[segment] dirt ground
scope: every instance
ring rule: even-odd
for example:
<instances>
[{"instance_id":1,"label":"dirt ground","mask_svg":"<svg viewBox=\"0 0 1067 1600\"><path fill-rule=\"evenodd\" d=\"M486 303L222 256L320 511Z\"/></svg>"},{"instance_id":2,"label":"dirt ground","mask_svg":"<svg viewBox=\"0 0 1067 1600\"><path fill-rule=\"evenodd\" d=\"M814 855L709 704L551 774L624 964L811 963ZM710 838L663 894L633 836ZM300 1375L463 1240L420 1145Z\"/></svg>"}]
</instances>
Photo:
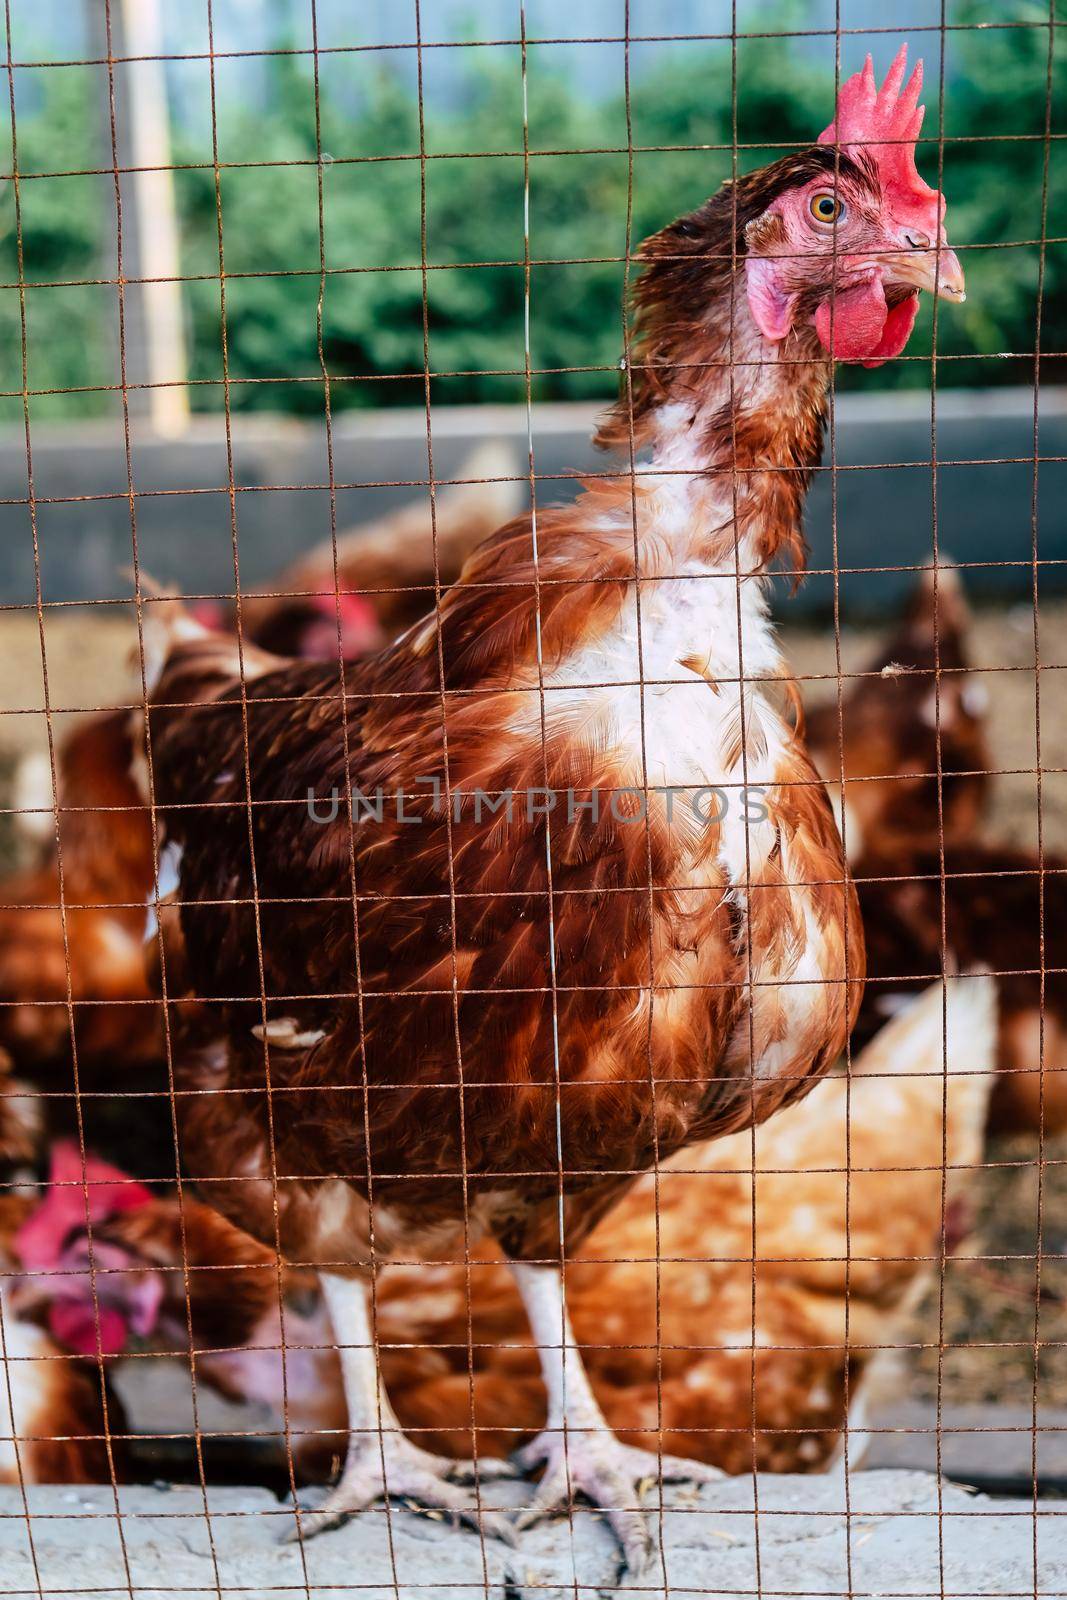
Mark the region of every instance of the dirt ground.
<instances>
[{"instance_id":1,"label":"dirt ground","mask_svg":"<svg viewBox=\"0 0 1067 1600\"><path fill-rule=\"evenodd\" d=\"M916 1398L943 1398L945 1404L988 1401L1029 1404L1035 1394L1041 1405L1067 1406L1067 1138L1045 1140L1041 1161L1035 1140L992 1140L977 1185L978 1229L964 1259L948 1264L942 1295L936 1282L918 1309L906 1334L909 1386ZM991 833L1020 847L1038 848L1039 751L1041 836L1046 850L1067 851L1067 700L1061 675L1067 668L1067 602L1044 603L1040 615L1041 673L1035 672L1034 619L1030 608L977 615L970 644L975 668L988 693L992 744L1000 768L994 784ZM128 615L73 608L46 612L44 634L48 698L57 739L74 714L139 701L136 619ZM41 643L35 616L0 613L0 807L10 807L15 762L29 752L47 761L48 745ZM787 633L788 653L810 704L838 692L833 631ZM842 634L841 654L844 673L862 666L878 641L874 632L853 630ZM10 810L0 813L0 866L9 865L16 854ZM1043 1246L1039 1278L1037 1260L1039 1237Z\"/></svg>"}]
</instances>

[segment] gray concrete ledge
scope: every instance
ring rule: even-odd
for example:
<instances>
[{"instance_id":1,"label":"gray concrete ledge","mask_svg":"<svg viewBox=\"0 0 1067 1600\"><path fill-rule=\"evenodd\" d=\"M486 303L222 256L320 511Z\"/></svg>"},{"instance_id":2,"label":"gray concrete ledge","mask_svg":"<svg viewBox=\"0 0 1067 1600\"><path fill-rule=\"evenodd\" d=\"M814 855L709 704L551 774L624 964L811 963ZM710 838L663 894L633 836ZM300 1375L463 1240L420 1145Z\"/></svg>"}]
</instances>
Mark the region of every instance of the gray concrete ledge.
<instances>
[{"instance_id":1,"label":"gray concrete ledge","mask_svg":"<svg viewBox=\"0 0 1067 1600\"><path fill-rule=\"evenodd\" d=\"M205 1500L195 1488L124 1488L116 1498L108 1488L51 1486L0 1491L0 1588L5 1600L62 1600L91 1593L98 1600L212 1600L302 1596L309 1600L531 1600L601 1593L614 1587L617 1561L610 1533L590 1509L526 1533L517 1551L406 1512L377 1509L301 1548L277 1543L292 1514L263 1490L212 1489ZM939 1497L935 1478L915 1472L871 1471L844 1477L767 1477L730 1480L697 1494L670 1492L662 1519L663 1561L640 1588L648 1596L789 1596L791 1600L841 1595L928 1597L1032 1596L1060 1600L1067 1594L1067 1502L1011 1501L992 1501L947 1484Z\"/></svg>"}]
</instances>

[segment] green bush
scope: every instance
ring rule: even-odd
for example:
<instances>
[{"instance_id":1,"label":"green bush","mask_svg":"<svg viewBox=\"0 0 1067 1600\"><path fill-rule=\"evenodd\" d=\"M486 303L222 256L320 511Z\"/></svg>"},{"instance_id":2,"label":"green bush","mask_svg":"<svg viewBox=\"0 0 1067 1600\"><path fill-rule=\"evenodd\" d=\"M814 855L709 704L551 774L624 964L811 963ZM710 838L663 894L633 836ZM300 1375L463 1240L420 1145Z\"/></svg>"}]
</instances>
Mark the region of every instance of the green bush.
<instances>
[{"instance_id":1,"label":"green bush","mask_svg":"<svg viewBox=\"0 0 1067 1600\"><path fill-rule=\"evenodd\" d=\"M326 275L320 312L334 408L422 402L424 362L422 216L425 203L427 338L435 402L524 397L523 140L519 53L472 50L462 95L427 110L425 163L419 162L419 110L410 83L364 56L338 58L320 93ZM531 356L535 399L610 395L621 347L628 199L631 193L630 246L715 188L731 172L734 131L731 52L725 47L667 57L661 68L636 75L631 101L632 192L622 97L590 102L536 45L529 58ZM947 359L938 368L939 384L1032 380L1042 216L1047 234L1042 302L1042 349L1067 349L1067 247L1057 241L1067 206L1067 155L1060 141L1043 141L1048 67L1047 27L949 32L943 170L952 242L967 245L968 303L938 316L938 350ZM269 111L220 100L221 201L225 252L228 360L234 408L320 413L324 399L317 338L320 250L314 99L307 57L276 56L267 60ZM803 144L827 121L833 90L832 39L822 59L798 49L794 40L740 40L736 61L738 165L744 170L780 152L746 147ZM21 185L25 271L29 282L98 277L114 270L114 208L109 179L26 179ZM115 290L90 287L28 292L30 388L115 382ZM189 331L193 404L203 410L221 406L220 288L214 171L200 166L177 173ZM92 69L39 70L33 100L19 115L19 162L23 172L83 167L101 116ZM0 337L10 389L19 389L21 334L17 289L0 300ZM113 395L66 394L34 402L35 414L86 414L114 409ZM0 227L6 280L17 279L12 187L6 184ZM928 361L910 361L882 369L885 384L923 386L931 381ZM1067 38L1060 28L1053 67L1053 107L1063 117ZM927 305L908 354L930 353L932 311ZM178 137L177 162L203 162L203 147ZM1012 14L1022 21L1047 19L1047 8L1022 0ZM932 180L938 170L938 144L923 145L919 165ZM928 136L938 130L936 83L928 85Z\"/></svg>"},{"instance_id":2,"label":"green bush","mask_svg":"<svg viewBox=\"0 0 1067 1600\"><path fill-rule=\"evenodd\" d=\"M10 395L0 403L0 419L14 421L22 416L22 318L25 313L29 388L74 390L83 385L112 384L118 382L116 290L80 281L115 274L113 178L109 177L52 176L23 180L19 187L17 216L15 186L9 178L0 189L0 300L0 387ZM19 73L18 162L20 172L70 172L99 164L104 125L91 68L24 69ZM35 415L74 416L112 411L115 399L103 393L73 393L49 396L34 403ZM26 291L23 298L18 291L18 222L21 226ZM5 108L6 153L11 154L10 119ZM70 284L60 288L35 286L54 283Z\"/></svg>"}]
</instances>

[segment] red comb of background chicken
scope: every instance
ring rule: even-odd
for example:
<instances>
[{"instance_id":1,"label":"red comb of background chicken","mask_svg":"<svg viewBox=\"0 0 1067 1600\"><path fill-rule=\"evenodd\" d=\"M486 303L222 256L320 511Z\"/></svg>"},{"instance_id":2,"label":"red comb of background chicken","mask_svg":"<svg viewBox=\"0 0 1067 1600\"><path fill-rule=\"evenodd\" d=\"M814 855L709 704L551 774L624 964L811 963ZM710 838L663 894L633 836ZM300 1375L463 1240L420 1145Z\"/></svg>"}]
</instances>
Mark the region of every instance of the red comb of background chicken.
<instances>
[{"instance_id":1,"label":"red comb of background chicken","mask_svg":"<svg viewBox=\"0 0 1067 1600\"><path fill-rule=\"evenodd\" d=\"M98 1224L117 1212L133 1209L152 1199L151 1191L106 1161L87 1154L84 1161L76 1144L68 1139L54 1144L51 1154L49 1185L44 1201L18 1231L15 1245L26 1268L50 1269L58 1262L64 1245L73 1230L86 1228L86 1190L90 1222Z\"/></svg>"},{"instance_id":2,"label":"red comb of background chicken","mask_svg":"<svg viewBox=\"0 0 1067 1600\"><path fill-rule=\"evenodd\" d=\"M153 1321L162 1290L143 1274L133 1318L102 1302L102 1284L98 1281L95 1307L91 1287L86 1292L85 1277L91 1279L86 1228L86 1192L90 1222L96 1227L117 1213L134 1209L153 1199L152 1192L107 1162L88 1154L83 1162L79 1149L72 1141L60 1141L52 1148L49 1186L44 1199L15 1236L15 1248L27 1275L54 1274L49 1290L54 1297L48 1312L49 1327L60 1342L78 1354L93 1356L98 1344L103 1355L116 1354L124 1348L131 1325L136 1332L146 1331ZM112 1272L128 1267L126 1255L97 1240L92 1251L95 1271Z\"/></svg>"},{"instance_id":3,"label":"red comb of background chicken","mask_svg":"<svg viewBox=\"0 0 1067 1600\"><path fill-rule=\"evenodd\" d=\"M911 213L929 206L931 239L938 234L945 207L943 196L924 181L916 168L914 147L922 126L925 108L917 103L923 80L923 64L920 58L902 90L907 63L907 45L902 44L879 91L870 54L866 58L863 69L841 84L835 118L819 137L819 144L839 143L843 147L862 146L877 164L883 192L888 202L905 204Z\"/></svg>"}]
</instances>

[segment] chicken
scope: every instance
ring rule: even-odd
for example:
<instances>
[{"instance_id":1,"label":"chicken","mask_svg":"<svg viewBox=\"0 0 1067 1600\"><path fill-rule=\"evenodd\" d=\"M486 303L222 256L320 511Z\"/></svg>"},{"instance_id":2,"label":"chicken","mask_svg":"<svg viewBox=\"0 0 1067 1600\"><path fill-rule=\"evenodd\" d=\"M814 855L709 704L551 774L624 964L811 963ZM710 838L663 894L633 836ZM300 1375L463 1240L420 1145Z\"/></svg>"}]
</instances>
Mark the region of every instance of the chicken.
<instances>
[{"instance_id":1,"label":"chicken","mask_svg":"<svg viewBox=\"0 0 1067 1600\"><path fill-rule=\"evenodd\" d=\"M89 1157L94 1272L90 1272L83 1194L70 1175L81 1164L73 1146L60 1145L55 1154L52 1185L18 1238L25 1275L16 1293L23 1315L34 1314L69 1351L84 1355L95 1351L98 1338L106 1356L118 1356L131 1349L173 1356L194 1369L198 1388L206 1385L230 1399L261 1402L273 1407L286 1434L299 1482L322 1482L331 1475L344 1444L346 1421L339 1363L314 1273L279 1265L276 1254L189 1194L155 1194L96 1156Z\"/></svg>"},{"instance_id":2,"label":"chicken","mask_svg":"<svg viewBox=\"0 0 1067 1600\"><path fill-rule=\"evenodd\" d=\"M869 955L869 985L857 1027L857 1043L871 1036L905 999L939 973L980 964L997 974L1001 997L997 1060L1000 1073L990 1108L991 1127L1001 1130L1058 1133L1067 1130L1067 860L1047 853L1042 864L1036 855L1001 845L956 843L945 849L943 903L941 854L935 849L896 853L889 857L865 856L855 868Z\"/></svg>"},{"instance_id":3,"label":"chicken","mask_svg":"<svg viewBox=\"0 0 1067 1600\"><path fill-rule=\"evenodd\" d=\"M170 1194L113 1214L98 1230L103 1243L128 1259L129 1271L116 1273L104 1293L128 1321L137 1304L129 1294L146 1277L156 1280L156 1309L139 1336L142 1345L177 1356L187 1368L191 1357L198 1387L205 1385L231 1400L258 1402L275 1410L298 1483L328 1483L343 1458L347 1427L339 1360L316 1275L304 1269L280 1266L274 1252L189 1195Z\"/></svg>"},{"instance_id":4,"label":"chicken","mask_svg":"<svg viewBox=\"0 0 1067 1600\"><path fill-rule=\"evenodd\" d=\"M859 897L867 948L868 985L853 1042L860 1048L902 1003L942 970L942 946L949 971L982 964L1000 977L999 1076L989 1112L993 1129L1054 1133L1067 1130L1067 862L1050 852L1039 856L982 837L992 766L983 685L970 674L967 635L970 617L958 572L949 566L925 574L887 645L843 697L841 719L836 702L816 708L807 721L815 762L830 785L841 776L843 726L848 848ZM944 841L944 929L942 919L940 835ZM940 668L940 690L934 699L935 666Z\"/></svg>"},{"instance_id":5,"label":"chicken","mask_svg":"<svg viewBox=\"0 0 1067 1600\"><path fill-rule=\"evenodd\" d=\"M650 453L649 467L588 483L576 504L514 519L480 547L435 611L383 653L352 666L293 664L207 636L171 605L157 607L164 657L151 716L156 781L169 835L179 846L183 934L201 1019L186 1030L177 1067L183 1160L222 1211L293 1260L318 1266L341 1358L351 1433L342 1479L321 1508L296 1518L302 1534L329 1526L387 1491L477 1517L456 1473L405 1438L381 1391L365 1280L381 1260L438 1256L490 1233L508 1256L539 1349L550 1397L547 1425L520 1460L546 1469L523 1523L585 1494L606 1511L632 1571L643 1570L653 1547L634 1495L647 1474L694 1476L691 1466L621 1444L605 1425L565 1315L560 1268L636 1177L687 1144L738 1130L805 1093L840 1052L855 1012L864 962L858 918L828 800L778 693L785 669L767 612L764 576L775 557L801 561L800 506L821 441L832 356L879 364L904 348L923 286L960 298L964 275L943 237L941 200L914 168L919 71L906 84L903 52L878 91L870 64L843 87L835 121L816 145L732 184L644 246L635 357L599 442Z\"/></svg>"},{"instance_id":6,"label":"chicken","mask_svg":"<svg viewBox=\"0 0 1067 1600\"><path fill-rule=\"evenodd\" d=\"M983 684L970 675L966 636L970 616L957 570L943 563L925 571L889 641L843 694L840 712L836 698L809 711L807 729L812 755L832 794L839 795L842 772L845 780L846 842L853 863L869 850L885 857L900 849L937 848L939 825L947 843L972 841L988 802L992 760L986 729L987 696Z\"/></svg>"},{"instance_id":7,"label":"chicken","mask_svg":"<svg viewBox=\"0 0 1067 1600\"><path fill-rule=\"evenodd\" d=\"M155 882L150 815L134 772L135 748L129 713L120 711L80 720L57 753L57 781L60 803L59 846L43 864L7 880L0 890L0 1039L22 1064L40 1065L68 1056L73 1025L80 1061L110 1061L114 1055L139 1063L159 1053L161 1032L158 1004L147 980L144 957L145 905Z\"/></svg>"},{"instance_id":8,"label":"chicken","mask_svg":"<svg viewBox=\"0 0 1067 1600\"><path fill-rule=\"evenodd\" d=\"M40 1095L33 1087L14 1076L10 1055L0 1047L0 1178L7 1181L21 1170L34 1165L41 1147L44 1128L44 1114Z\"/></svg>"},{"instance_id":9,"label":"chicken","mask_svg":"<svg viewBox=\"0 0 1067 1600\"><path fill-rule=\"evenodd\" d=\"M884 1028L852 1064L852 1078L834 1074L755 1133L741 1134L691 1147L640 1181L593 1231L566 1277L568 1307L594 1389L608 1420L628 1442L700 1458L729 1472L813 1470L832 1460L847 1408L861 1407L867 1366L893 1339L894 1318L913 1303L942 1251L942 1234L961 1235L971 1170L979 1161L993 1070L997 998L992 978L969 976L933 986ZM449 1455L469 1451L472 1400L480 1453L504 1453L543 1425L545 1400L520 1303L503 1267L475 1264L470 1275L471 1330L468 1334L465 1271L458 1267L395 1267L382 1274L376 1305L386 1383L401 1422ZM948 1185L943 1215L942 1168Z\"/></svg>"},{"instance_id":10,"label":"chicken","mask_svg":"<svg viewBox=\"0 0 1067 1600\"><path fill-rule=\"evenodd\" d=\"M842 1428L862 1412L868 1371L894 1339L895 1319L914 1302L943 1249L958 1245L966 1230L967 1193L980 1153L994 1060L996 1013L994 980L969 976L936 984L889 1023L844 1074L830 1075L809 1097L759 1128L754 1150L748 1133L693 1146L639 1181L595 1229L566 1273L567 1305L598 1403L625 1442L695 1458L730 1472L817 1470L836 1458ZM195 1199L102 1184L93 1212L93 1244L109 1263L95 1278L102 1319L187 1362L192 1337L197 1385L272 1406L302 1482L325 1478L346 1426L341 1374L323 1305L308 1279ZM545 1423L546 1396L522 1303L499 1254L483 1244L470 1266L433 1264L388 1266L377 1279L376 1318L385 1385L402 1426L445 1456L501 1456L531 1440ZM61 1242L63 1277L36 1280L43 1294L75 1300L88 1328L92 1305L84 1231L70 1225L81 1195L44 1203L47 1230ZM853 1432L848 1460L857 1465L864 1439Z\"/></svg>"},{"instance_id":11,"label":"chicken","mask_svg":"<svg viewBox=\"0 0 1067 1600\"><path fill-rule=\"evenodd\" d=\"M116 1482L125 1475L124 1416L111 1393L103 1403L99 1368L66 1355L59 1342L20 1309L14 1275L19 1265L15 1244L18 1231L33 1210L31 1198L4 1193L0 1198L0 1468L0 1484L15 1485L61 1482Z\"/></svg>"},{"instance_id":12,"label":"chicken","mask_svg":"<svg viewBox=\"0 0 1067 1600\"><path fill-rule=\"evenodd\" d=\"M70 1050L66 948L70 950L70 979L80 1066L139 1067L165 1052L153 945L145 964L145 903L154 886L151 817L136 775L145 753L134 741L129 715L120 711L84 717L57 746L66 931L64 936L49 765L27 760L16 800L24 834L33 845L46 847L42 865L8 879L0 890L0 1039L32 1067L65 1060ZM419 615L433 594L435 542L441 584L452 582L469 550L518 506L519 487L512 453L492 442L477 448L459 469L460 483L437 494L435 524L428 503L416 502L340 537L337 548L343 650L355 658L377 648ZM297 561L279 577L272 597L245 596L241 616L246 637L295 655L336 658L338 639L332 544L324 545ZM169 893L168 862L161 862L160 894Z\"/></svg>"},{"instance_id":13,"label":"chicken","mask_svg":"<svg viewBox=\"0 0 1067 1600\"><path fill-rule=\"evenodd\" d=\"M474 546L519 510L523 485L510 449L491 441L477 447L458 469L456 484L436 491L432 503L428 494L368 525L361 525L338 537L336 551L329 540L297 559L277 578L272 595L243 597L241 616L245 636L269 651L291 657L337 659L339 625L342 654L350 660L373 652L419 619L434 602L435 574L442 589L453 583Z\"/></svg>"}]
</instances>

